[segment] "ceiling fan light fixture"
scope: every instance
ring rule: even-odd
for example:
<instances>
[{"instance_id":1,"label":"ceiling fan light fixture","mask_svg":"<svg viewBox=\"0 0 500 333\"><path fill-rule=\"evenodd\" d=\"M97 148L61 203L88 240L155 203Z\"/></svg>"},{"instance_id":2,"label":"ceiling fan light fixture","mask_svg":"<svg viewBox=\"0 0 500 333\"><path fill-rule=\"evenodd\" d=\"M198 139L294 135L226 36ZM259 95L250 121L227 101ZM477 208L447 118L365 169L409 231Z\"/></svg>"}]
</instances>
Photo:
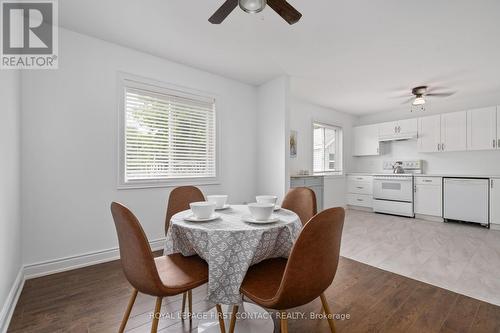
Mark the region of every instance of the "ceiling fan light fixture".
<instances>
[{"instance_id":1,"label":"ceiling fan light fixture","mask_svg":"<svg viewBox=\"0 0 500 333\"><path fill-rule=\"evenodd\" d=\"M239 5L242 10L248 13L258 13L262 11L265 8L266 4L266 0L239 0Z\"/></svg>"},{"instance_id":2,"label":"ceiling fan light fixture","mask_svg":"<svg viewBox=\"0 0 500 333\"><path fill-rule=\"evenodd\" d=\"M425 99L421 96L417 96L413 102L412 104L415 105L424 105L426 103Z\"/></svg>"}]
</instances>

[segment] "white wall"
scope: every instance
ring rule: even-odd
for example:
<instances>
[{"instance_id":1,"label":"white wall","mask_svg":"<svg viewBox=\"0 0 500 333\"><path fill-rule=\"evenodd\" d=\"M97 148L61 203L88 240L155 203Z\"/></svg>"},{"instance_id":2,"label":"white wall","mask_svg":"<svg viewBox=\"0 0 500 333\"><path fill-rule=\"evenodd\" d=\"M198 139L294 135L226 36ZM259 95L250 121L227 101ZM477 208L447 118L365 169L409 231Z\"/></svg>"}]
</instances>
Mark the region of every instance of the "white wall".
<instances>
[{"instance_id":1,"label":"white wall","mask_svg":"<svg viewBox=\"0 0 500 333\"><path fill-rule=\"evenodd\" d=\"M21 112L20 85L20 75L18 71L3 70L0 74L0 123L1 127L0 134L0 217L0 332L2 328L2 322L6 319L9 293L13 287L17 276L22 266L21 223L20 198L20 116Z\"/></svg>"},{"instance_id":2,"label":"white wall","mask_svg":"<svg viewBox=\"0 0 500 333\"><path fill-rule=\"evenodd\" d=\"M454 152L432 153L417 153L417 140L411 140L409 141L400 141L381 144L382 155L374 157L353 157L353 166L349 171L364 172L378 172L382 170L382 165L383 161L400 159L407 160L419 159L424 161L424 173L449 174L492 175L500 175L500 151L474 151ZM425 111L425 113L395 112L378 114L360 117L358 121L359 124L371 124L395 120L448 112L453 110L442 109L442 110ZM488 105L481 104L479 105L471 105L470 108L484 107Z\"/></svg>"},{"instance_id":3,"label":"white wall","mask_svg":"<svg viewBox=\"0 0 500 333\"><path fill-rule=\"evenodd\" d=\"M288 77L279 77L258 87L258 114L257 137L258 155L257 159L258 181L258 193L263 194L277 195L280 202L289 188L288 157L288 149L289 95L290 83Z\"/></svg>"},{"instance_id":4,"label":"white wall","mask_svg":"<svg viewBox=\"0 0 500 333\"><path fill-rule=\"evenodd\" d=\"M241 202L250 200L256 192L256 88L241 83L63 29L60 29L60 63L58 71L24 71L22 78L23 95L22 136L22 185L24 262L29 264L117 247L117 239L109 209L111 201L120 201L129 206L140 220L150 241L164 237L164 216L170 188L124 190L117 190L117 131L118 125L117 72L121 71L160 81L216 94L218 98L218 114L221 126L221 185L201 188L208 194L218 192L230 194L230 202Z\"/></svg>"},{"instance_id":5,"label":"white wall","mask_svg":"<svg viewBox=\"0 0 500 333\"><path fill-rule=\"evenodd\" d=\"M299 170L308 170L312 173L313 148L313 137L312 122L317 121L323 123L342 127L343 131L343 157L344 170L350 170L352 162L351 152L352 126L355 119L353 116L327 108L302 101L296 98L292 98L290 105L290 130L297 130L297 158L289 158L289 164L290 174L297 174ZM344 176L326 176L324 179L324 208L346 206L346 184Z\"/></svg>"}]
</instances>

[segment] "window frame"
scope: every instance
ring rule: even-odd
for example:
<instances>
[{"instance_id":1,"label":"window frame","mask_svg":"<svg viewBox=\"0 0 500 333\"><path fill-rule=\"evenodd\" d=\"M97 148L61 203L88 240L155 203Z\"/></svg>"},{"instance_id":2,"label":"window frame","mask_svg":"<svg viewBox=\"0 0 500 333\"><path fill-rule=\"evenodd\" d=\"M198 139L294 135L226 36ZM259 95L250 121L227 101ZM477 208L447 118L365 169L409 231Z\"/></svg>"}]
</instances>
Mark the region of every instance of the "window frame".
<instances>
[{"instance_id":1,"label":"window frame","mask_svg":"<svg viewBox=\"0 0 500 333\"><path fill-rule=\"evenodd\" d=\"M119 72L117 81L118 121L118 158L117 189L165 188L186 185L220 185L221 163L220 124L220 109L219 111L220 100L217 94L197 90L163 82L127 73ZM160 94L169 92L173 92L177 93L181 96L190 96L195 95L200 97L214 100L215 109L214 113L215 121L215 177L191 177L164 179L140 180L125 181L125 143L126 127L125 92L126 88L133 88L147 90L151 92Z\"/></svg>"},{"instance_id":2,"label":"window frame","mask_svg":"<svg viewBox=\"0 0 500 333\"><path fill-rule=\"evenodd\" d=\"M344 130L342 126L337 124L332 124L320 121L313 120L311 124L311 148L312 152L311 157L311 169L313 175L342 175L344 171ZM315 125L318 125L327 128L333 129L337 131L336 138L336 155L338 150L340 152L340 163L341 170L314 171L314 131Z\"/></svg>"}]
</instances>

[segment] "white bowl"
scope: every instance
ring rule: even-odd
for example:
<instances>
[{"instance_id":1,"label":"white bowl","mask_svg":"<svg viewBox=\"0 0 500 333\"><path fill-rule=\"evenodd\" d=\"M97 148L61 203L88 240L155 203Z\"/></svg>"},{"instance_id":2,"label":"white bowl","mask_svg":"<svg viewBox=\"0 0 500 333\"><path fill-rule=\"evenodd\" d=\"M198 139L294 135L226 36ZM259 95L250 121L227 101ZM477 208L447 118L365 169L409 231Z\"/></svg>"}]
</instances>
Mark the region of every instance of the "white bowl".
<instances>
[{"instance_id":1,"label":"white bowl","mask_svg":"<svg viewBox=\"0 0 500 333\"><path fill-rule=\"evenodd\" d=\"M209 218L214 214L215 208L215 204L211 202L208 202L204 201L206 202L196 202L190 203L190 207L195 217L199 218L200 219L205 219Z\"/></svg>"},{"instance_id":2,"label":"white bowl","mask_svg":"<svg viewBox=\"0 0 500 333\"><path fill-rule=\"evenodd\" d=\"M267 203L271 204L276 205L277 200L277 196L269 195L258 195L260 196L256 196L256 202L259 203Z\"/></svg>"},{"instance_id":3,"label":"white bowl","mask_svg":"<svg viewBox=\"0 0 500 333\"><path fill-rule=\"evenodd\" d=\"M209 195L205 198L207 198L207 202L214 203L215 205L215 209L222 209L226 205L228 197L228 195Z\"/></svg>"},{"instance_id":4,"label":"white bowl","mask_svg":"<svg viewBox=\"0 0 500 333\"><path fill-rule=\"evenodd\" d=\"M253 218L257 220L269 220L273 212L275 205L271 203L249 203L248 207Z\"/></svg>"}]
</instances>

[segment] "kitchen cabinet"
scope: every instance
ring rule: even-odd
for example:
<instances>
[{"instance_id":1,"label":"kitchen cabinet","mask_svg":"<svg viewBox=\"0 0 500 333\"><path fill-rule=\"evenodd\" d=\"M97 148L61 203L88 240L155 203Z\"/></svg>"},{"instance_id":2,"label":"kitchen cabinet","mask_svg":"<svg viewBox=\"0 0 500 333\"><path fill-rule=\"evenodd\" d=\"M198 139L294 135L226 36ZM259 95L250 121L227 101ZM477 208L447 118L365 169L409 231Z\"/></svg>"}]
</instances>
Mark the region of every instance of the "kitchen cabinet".
<instances>
[{"instance_id":1,"label":"kitchen cabinet","mask_svg":"<svg viewBox=\"0 0 500 333\"><path fill-rule=\"evenodd\" d=\"M467 111L467 150L491 150L497 148L497 108L495 106L471 110Z\"/></svg>"},{"instance_id":2,"label":"kitchen cabinet","mask_svg":"<svg viewBox=\"0 0 500 333\"><path fill-rule=\"evenodd\" d=\"M414 209L416 214L427 215L429 216L440 217L442 216L442 177L415 177Z\"/></svg>"},{"instance_id":3,"label":"kitchen cabinet","mask_svg":"<svg viewBox=\"0 0 500 333\"><path fill-rule=\"evenodd\" d=\"M490 181L490 227L496 229L500 229L500 178L491 178Z\"/></svg>"},{"instance_id":4,"label":"kitchen cabinet","mask_svg":"<svg viewBox=\"0 0 500 333\"><path fill-rule=\"evenodd\" d=\"M353 156L370 156L379 155L380 148L379 139L379 132L378 125L369 125L365 126L353 127Z\"/></svg>"},{"instance_id":5,"label":"kitchen cabinet","mask_svg":"<svg viewBox=\"0 0 500 333\"><path fill-rule=\"evenodd\" d=\"M497 149L500 149L500 106L497 106Z\"/></svg>"},{"instance_id":6,"label":"kitchen cabinet","mask_svg":"<svg viewBox=\"0 0 500 333\"><path fill-rule=\"evenodd\" d=\"M398 139L407 139L416 137L418 130L417 119L406 119L392 122L388 122L379 124L379 141L388 141Z\"/></svg>"},{"instance_id":7,"label":"kitchen cabinet","mask_svg":"<svg viewBox=\"0 0 500 333\"><path fill-rule=\"evenodd\" d=\"M290 183L290 188L301 187L307 187L313 190L316 196L317 208L318 212L323 211L324 185L324 177L320 176L306 176L302 177L292 177Z\"/></svg>"},{"instance_id":8,"label":"kitchen cabinet","mask_svg":"<svg viewBox=\"0 0 500 333\"><path fill-rule=\"evenodd\" d=\"M462 111L460 112L446 113L441 115L441 142L440 151L463 151L467 150L467 111Z\"/></svg>"},{"instance_id":9,"label":"kitchen cabinet","mask_svg":"<svg viewBox=\"0 0 500 333\"><path fill-rule=\"evenodd\" d=\"M419 118L418 123L418 135L417 146L419 152L433 152L456 151L463 151L467 150L467 111L460 112L457 112Z\"/></svg>"},{"instance_id":10,"label":"kitchen cabinet","mask_svg":"<svg viewBox=\"0 0 500 333\"><path fill-rule=\"evenodd\" d=\"M440 151L441 143L441 115L431 116L423 117L418 119L418 131L417 148L419 152L436 152Z\"/></svg>"},{"instance_id":11,"label":"kitchen cabinet","mask_svg":"<svg viewBox=\"0 0 500 333\"><path fill-rule=\"evenodd\" d=\"M360 175L351 175L347 177L347 204L351 206L358 207L372 208L373 192L372 188L373 178L372 176Z\"/></svg>"}]
</instances>

